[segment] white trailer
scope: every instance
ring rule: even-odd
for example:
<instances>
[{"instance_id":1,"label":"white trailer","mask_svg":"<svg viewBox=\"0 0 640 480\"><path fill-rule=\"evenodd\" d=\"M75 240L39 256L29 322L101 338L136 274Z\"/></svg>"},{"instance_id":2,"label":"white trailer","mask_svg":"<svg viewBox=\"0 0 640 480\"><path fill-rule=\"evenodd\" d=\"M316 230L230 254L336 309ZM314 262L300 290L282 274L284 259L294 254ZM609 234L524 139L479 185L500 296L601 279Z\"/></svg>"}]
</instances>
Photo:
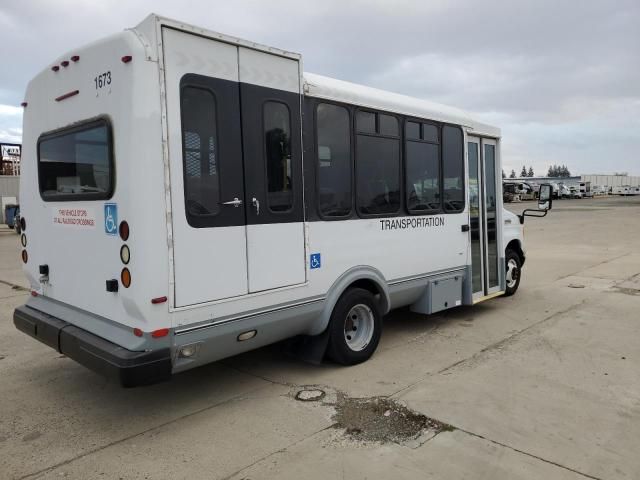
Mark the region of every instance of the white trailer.
<instances>
[{"instance_id":1,"label":"white trailer","mask_svg":"<svg viewBox=\"0 0 640 480\"><path fill-rule=\"evenodd\" d=\"M612 194L615 195L629 196L632 195L640 195L640 187L630 186L614 186L612 189Z\"/></svg>"},{"instance_id":2,"label":"white trailer","mask_svg":"<svg viewBox=\"0 0 640 480\"><path fill-rule=\"evenodd\" d=\"M500 129L476 121L457 109L303 72L299 54L252 43L153 15L134 28L65 54L30 81L25 98L22 181L22 258L32 297L13 314L16 327L79 362L128 386L162 381L174 373L291 337L305 335L316 351L349 366L372 356L381 334L383 314L402 305L427 314L516 292L525 258L521 220L502 209Z\"/></svg>"},{"instance_id":3,"label":"white trailer","mask_svg":"<svg viewBox=\"0 0 640 480\"><path fill-rule=\"evenodd\" d=\"M591 198L593 197L593 193L591 189L591 182L580 182L579 185L579 190L582 198Z\"/></svg>"}]
</instances>

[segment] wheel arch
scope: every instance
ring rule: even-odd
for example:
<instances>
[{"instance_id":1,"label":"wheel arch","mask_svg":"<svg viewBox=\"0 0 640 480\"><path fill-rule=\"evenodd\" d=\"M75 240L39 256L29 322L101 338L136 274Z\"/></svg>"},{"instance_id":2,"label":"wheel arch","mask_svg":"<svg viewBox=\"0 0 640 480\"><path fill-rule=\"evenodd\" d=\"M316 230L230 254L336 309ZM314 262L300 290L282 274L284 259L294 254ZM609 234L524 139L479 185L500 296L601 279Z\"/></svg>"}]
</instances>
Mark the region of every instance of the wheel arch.
<instances>
[{"instance_id":1,"label":"wheel arch","mask_svg":"<svg viewBox=\"0 0 640 480\"><path fill-rule=\"evenodd\" d=\"M371 292L375 297L382 313L385 314L390 310L390 299L388 286L384 277L380 271L372 267L366 266L356 266L343 273L332 285L329 289L325 299L324 306L317 320L312 326L309 335L318 335L325 331L329 323L331 315L335 306L339 299L346 290L350 288L362 288Z\"/></svg>"},{"instance_id":2,"label":"wheel arch","mask_svg":"<svg viewBox=\"0 0 640 480\"><path fill-rule=\"evenodd\" d=\"M518 254L518 255L520 259L521 266L524 265L525 259L524 250L523 252L522 245L519 239L512 239L507 245L505 248L505 257L506 255L506 251L511 250Z\"/></svg>"}]
</instances>

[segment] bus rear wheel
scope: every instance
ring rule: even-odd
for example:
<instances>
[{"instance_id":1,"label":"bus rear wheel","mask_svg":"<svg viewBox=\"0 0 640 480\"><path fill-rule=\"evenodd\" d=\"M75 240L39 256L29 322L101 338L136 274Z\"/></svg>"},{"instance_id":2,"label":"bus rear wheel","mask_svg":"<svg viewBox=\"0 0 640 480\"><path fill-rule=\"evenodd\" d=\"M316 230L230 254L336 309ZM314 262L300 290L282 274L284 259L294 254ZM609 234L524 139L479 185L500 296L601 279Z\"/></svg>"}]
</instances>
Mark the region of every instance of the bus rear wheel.
<instances>
[{"instance_id":1,"label":"bus rear wheel","mask_svg":"<svg viewBox=\"0 0 640 480\"><path fill-rule=\"evenodd\" d=\"M367 290L359 288L353 288L346 291L337 302L332 313L329 326L330 332L327 353L328 357L337 363L344 365L353 365L361 363L369 359L377 348L381 334L382 326L382 314L373 294Z\"/></svg>"},{"instance_id":2,"label":"bus rear wheel","mask_svg":"<svg viewBox=\"0 0 640 480\"><path fill-rule=\"evenodd\" d=\"M517 289L518 289L521 277L521 261L519 255L514 251L508 248L505 255L506 271L506 287L505 296L510 296L516 293Z\"/></svg>"}]
</instances>

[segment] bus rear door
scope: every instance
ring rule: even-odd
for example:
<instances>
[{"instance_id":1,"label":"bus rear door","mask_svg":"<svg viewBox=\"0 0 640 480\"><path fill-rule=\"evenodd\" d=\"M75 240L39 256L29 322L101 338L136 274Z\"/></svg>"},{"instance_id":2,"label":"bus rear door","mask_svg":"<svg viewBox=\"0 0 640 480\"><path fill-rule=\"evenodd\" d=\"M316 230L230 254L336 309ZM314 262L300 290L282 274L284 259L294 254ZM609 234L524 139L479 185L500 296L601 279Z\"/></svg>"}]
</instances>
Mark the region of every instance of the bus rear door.
<instances>
[{"instance_id":1,"label":"bus rear door","mask_svg":"<svg viewBox=\"0 0 640 480\"><path fill-rule=\"evenodd\" d=\"M298 59L276 55L163 27L162 32L164 54L172 217L175 307L192 305L300 283L306 280L305 268L300 115L300 76Z\"/></svg>"}]
</instances>

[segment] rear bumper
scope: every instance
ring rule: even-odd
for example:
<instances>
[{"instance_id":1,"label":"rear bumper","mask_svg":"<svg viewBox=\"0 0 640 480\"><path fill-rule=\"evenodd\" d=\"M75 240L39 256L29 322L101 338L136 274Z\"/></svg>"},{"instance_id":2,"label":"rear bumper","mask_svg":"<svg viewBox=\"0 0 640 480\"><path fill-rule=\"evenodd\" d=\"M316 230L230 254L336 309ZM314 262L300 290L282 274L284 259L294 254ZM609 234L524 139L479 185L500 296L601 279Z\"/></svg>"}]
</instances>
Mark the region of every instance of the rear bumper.
<instances>
[{"instance_id":1,"label":"rear bumper","mask_svg":"<svg viewBox=\"0 0 640 480\"><path fill-rule=\"evenodd\" d=\"M152 351L139 352L128 350L58 318L48 315L25 305L14 310L14 323L17 329L29 335L88 368L110 379L117 381L124 387L131 387L156 383L170 378L172 369L170 348L163 348Z\"/></svg>"}]
</instances>

